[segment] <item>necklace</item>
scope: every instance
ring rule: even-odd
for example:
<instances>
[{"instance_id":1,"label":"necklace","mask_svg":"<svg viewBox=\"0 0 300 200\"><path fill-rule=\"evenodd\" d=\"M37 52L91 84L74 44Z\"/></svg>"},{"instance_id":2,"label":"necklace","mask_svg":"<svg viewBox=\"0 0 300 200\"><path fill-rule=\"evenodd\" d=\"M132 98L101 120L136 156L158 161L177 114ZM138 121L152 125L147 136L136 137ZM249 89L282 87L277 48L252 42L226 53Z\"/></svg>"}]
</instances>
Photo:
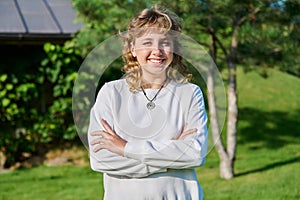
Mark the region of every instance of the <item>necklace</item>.
<instances>
[{"instance_id":1,"label":"necklace","mask_svg":"<svg viewBox=\"0 0 300 200\"><path fill-rule=\"evenodd\" d=\"M164 85L167 80L168 79L166 79L161 86L158 91L152 99L149 99L143 87L141 87L143 93L147 100L149 101L146 105L146 107L150 110L154 109L156 105L155 105L154 101L155 101L157 96L160 92L164 86Z\"/></svg>"}]
</instances>

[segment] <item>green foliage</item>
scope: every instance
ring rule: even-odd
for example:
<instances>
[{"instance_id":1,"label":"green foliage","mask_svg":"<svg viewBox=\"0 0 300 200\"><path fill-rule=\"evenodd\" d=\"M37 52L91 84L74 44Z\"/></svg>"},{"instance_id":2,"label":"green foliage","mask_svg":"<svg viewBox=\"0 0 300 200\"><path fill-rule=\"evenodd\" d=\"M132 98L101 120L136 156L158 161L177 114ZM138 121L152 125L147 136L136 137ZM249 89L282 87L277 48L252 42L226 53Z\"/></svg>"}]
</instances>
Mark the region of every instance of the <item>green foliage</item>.
<instances>
[{"instance_id":1,"label":"green foliage","mask_svg":"<svg viewBox=\"0 0 300 200\"><path fill-rule=\"evenodd\" d=\"M0 149L6 153L8 166L21 159L23 152L35 153L40 145L53 143L58 144L65 140L69 140L74 139L77 135L73 124L72 113L72 91L73 83L76 78L81 59L78 52L74 47L74 42L70 41L65 43L65 45L55 45L48 43L44 45L44 55L39 58L39 62L30 64L30 71L26 68L16 72L12 70L11 72L5 72L5 66L0 76L0 123L5 128L1 130L0 141ZM30 57L26 62L31 63ZM16 65L21 65L21 62L17 62Z\"/></svg>"},{"instance_id":2,"label":"green foliage","mask_svg":"<svg viewBox=\"0 0 300 200\"><path fill-rule=\"evenodd\" d=\"M139 11L154 4L167 8L179 15L183 20L183 32L205 46L208 51L211 43L210 36L213 35L217 38L216 44L217 52L216 63L220 69L224 69L227 63L231 49L231 40L233 35L234 27L239 21L244 18L238 38L239 44L235 61L251 69L253 65L261 68L276 67L282 70L300 76L299 67L299 42L299 13L297 9L300 7L299 1L295 0L289 0L285 1L275 0L268 1L262 0L247 1L237 0L221 0L209 1L205 0L199 1L192 0L182 1L178 0L150 1L139 0L135 1L125 1L115 0L111 1L83 0L73 0L74 5L79 14L79 18L85 25L76 37L76 43L84 57L98 44L111 36L116 34L120 31L126 31L127 25L132 17Z\"/></svg>"},{"instance_id":3,"label":"green foliage","mask_svg":"<svg viewBox=\"0 0 300 200\"><path fill-rule=\"evenodd\" d=\"M22 117L25 113L25 108L20 104L19 100L22 99L22 103L24 104L28 104L31 99L31 97L37 97L37 89L35 85L31 83L20 83L19 79L16 76L8 74L1 74L0 77L0 97L1 101L0 108L1 112L0 113L0 117L1 121L13 121Z\"/></svg>"},{"instance_id":4,"label":"green foliage","mask_svg":"<svg viewBox=\"0 0 300 200\"><path fill-rule=\"evenodd\" d=\"M115 0L109 1L87 0L72 0L75 8L79 14L79 18L84 24L83 28L79 32L76 37L76 42L77 46L80 50L83 56L85 56L97 45L101 42L110 37L119 33L119 31L125 31L130 19L139 11L147 6L147 2L142 0L134 1L127 1Z\"/></svg>"},{"instance_id":5,"label":"green foliage","mask_svg":"<svg viewBox=\"0 0 300 200\"><path fill-rule=\"evenodd\" d=\"M38 70L40 71L41 75L38 81L42 83L50 82L51 92L50 94L43 94L45 100L52 100L47 107L47 111L43 113L43 118L40 118L41 121L33 126L33 130L41 135L42 140L49 142L55 139L57 140L64 139L74 139L76 135L76 132L72 122L72 101L71 97L73 84L78 73L76 72L80 65L79 51L75 50L73 42L67 42L64 46L54 45L48 43L44 45L44 49L48 56L41 61L41 65Z\"/></svg>"},{"instance_id":6,"label":"green foliage","mask_svg":"<svg viewBox=\"0 0 300 200\"><path fill-rule=\"evenodd\" d=\"M300 77L300 63L299 56L300 51L298 47L300 39L299 35L300 29L299 13L297 10L300 6L300 1L289 0L284 2L276 1L271 1L262 6L260 12L251 18L242 28L240 32L239 61L242 64L249 69L258 68L276 68L294 75Z\"/></svg>"}]
</instances>

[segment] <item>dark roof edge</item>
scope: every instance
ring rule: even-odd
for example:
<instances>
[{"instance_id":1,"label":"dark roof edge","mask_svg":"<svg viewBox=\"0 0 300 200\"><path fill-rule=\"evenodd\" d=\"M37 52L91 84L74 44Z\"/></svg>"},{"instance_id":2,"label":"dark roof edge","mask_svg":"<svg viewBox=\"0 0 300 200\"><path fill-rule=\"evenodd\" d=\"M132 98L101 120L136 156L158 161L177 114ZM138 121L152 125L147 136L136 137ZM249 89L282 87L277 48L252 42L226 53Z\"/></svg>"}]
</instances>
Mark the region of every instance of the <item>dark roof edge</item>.
<instances>
[{"instance_id":1,"label":"dark roof edge","mask_svg":"<svg viewBox=\"0 0 300 200\"><path fill-rule=\"evenodd\" d=\"M48 34L50 33L45 34L41 34L37 33L37 34L32 33L28 34L20 33L0 33L0 45L3 44L19 44L17 45L24 44L43 44L46 42L57 43L61 44L65 42L67 40L71 39L73 35L73 33L67 34Z\"/></svg>"}]
</instances>

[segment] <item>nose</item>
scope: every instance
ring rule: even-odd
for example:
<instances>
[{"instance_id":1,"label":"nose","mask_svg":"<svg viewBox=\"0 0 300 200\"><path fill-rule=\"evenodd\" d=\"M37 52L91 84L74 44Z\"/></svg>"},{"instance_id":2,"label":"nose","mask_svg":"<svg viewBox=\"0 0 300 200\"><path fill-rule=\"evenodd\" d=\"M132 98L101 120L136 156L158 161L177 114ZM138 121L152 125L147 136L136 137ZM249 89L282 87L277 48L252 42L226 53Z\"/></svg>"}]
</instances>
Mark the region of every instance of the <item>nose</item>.
<instances>
[{"instance_id":1,"label":"nose","mask_svg":"<svg viewBox=\"0 0 300 200\"><path fill-rule=\"evenodd\" d=\"M158 54L158 55L162 54L162 50L163 50L160 44L154 44L152 47L152 53L156 55Z\"/></svg>"}]
</instances>

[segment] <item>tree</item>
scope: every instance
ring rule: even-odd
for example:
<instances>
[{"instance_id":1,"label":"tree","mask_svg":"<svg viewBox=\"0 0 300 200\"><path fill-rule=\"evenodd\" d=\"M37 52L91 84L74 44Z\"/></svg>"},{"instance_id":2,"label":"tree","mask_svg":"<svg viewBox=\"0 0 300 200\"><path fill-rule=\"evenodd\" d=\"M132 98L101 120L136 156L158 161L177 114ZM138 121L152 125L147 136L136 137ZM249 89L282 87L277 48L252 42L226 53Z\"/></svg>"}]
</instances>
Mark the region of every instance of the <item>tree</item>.
<instances>
[{"instance_id":1,"label":"tree","mask_svg":"<svg viewBox=\"0 0 300 200\"><path fill-rule=\"evenodd\" d=\"M239 32L244 23L257 13L260 9L259 5L255 6L250 2L235 2L229 1L217 4L218 3L213 4L209 1L203 3L207 9L208 15L206 19L201 19L199 23L203 25L205 31L210 37L210 54L216 61L217 57L217 48L221 49L223 56L228 68L228 83L227 90L228 100L227 119L226 148L221 139L217 118L212 117L217 115L216 110L216 105L213 89L213 81L208 82L208 87L211 91L208 97L212 127L212 133L216 149L220 158L220 175L222 178L229 179L234 176L234 162L236 153L237 137L238 108L237 87L236 77L237 65L237 51L239 43ZM209 75L210 77L214 73L211 68ZM224 35L221 40L220 35Z\"/></svg>"},{"instance_id":2,"label":"tree","mask_svg":"<svg viewBox=\"0 0 300 200\"><path fill-rule=\"evenodd\" d=\"M77 47L79 48L82 53L83 58L94 48L100 43L112 36L117 34L121 31L125 31L130 20L136 13L138 11L148 6L150 4L143 0L127 1L115 0L109 1L87 0L72 0L73 4L75 8L78 12L78 19L83 22L83 27L77 35L75 39Z\"/></svg>"},{"instance_id":3,"label":"tree","mask_svg":"<svg viewBox=\"0 0 300 200\"><path fill-rule=\"evenodd\" d=\"M238 50L240 55L239 58L239 63L245 66L246 70L259 69L259 73L266 78L268 75L264 69L269 68L275 68L293 75L300 77L300 63L299 56L300 50L299 46L300 38L300 16L299 12L300 6L300 1L296 0L288 0L286 1L269 1L268 5L263 7L260 13L251 20L251 23L247 23L241 31L240 34L241 41Z\"/></svg>"},{"instance_id":4,"label":"tree","mask_svg":"<svg viewBox=\"0 0 300 200\"><path fill-rule=\"evenodd\" d=\"M194 14L199 16L190 22L201 26L198 29L210 37L209 50L211 55L221 68L226 64L228 69L228 79L227 90L228 110L226 142L221 141L219 126L217 118L215 98L213 95L214 81L207 81L208 91L208 96L210 119L212 127L212 132L218 154L220 158L220 177L227 179L234 177L234 164L236 151L237 139L238 105L236 75L237 64L242 64L246 69L253 65L253 60L258 63L260 68L264 67L263 63L268 66L275 66L286 62L287 59L298 58L294 55L289 54L284 55L284 51L290 51L297 40L288 38L296 31L296 28L282 35L282 28L290 29L291 19L291 15L295 16L294 9L299 7L299 2L291 1L271 1L251 0L245 1L231 0L225 1L200 1L190 9ZM208 74L209 78L213 76L213 69L211 68ZM283 45L282 41L289 42L285 44L288 48ZM275 12L278 18L273 19ZM281 55L280 59L277 58L280 53ZM244 37L246 33L249 37ZM280 4L280 6L275 5Z\"/></svg>"}]
</instances>

